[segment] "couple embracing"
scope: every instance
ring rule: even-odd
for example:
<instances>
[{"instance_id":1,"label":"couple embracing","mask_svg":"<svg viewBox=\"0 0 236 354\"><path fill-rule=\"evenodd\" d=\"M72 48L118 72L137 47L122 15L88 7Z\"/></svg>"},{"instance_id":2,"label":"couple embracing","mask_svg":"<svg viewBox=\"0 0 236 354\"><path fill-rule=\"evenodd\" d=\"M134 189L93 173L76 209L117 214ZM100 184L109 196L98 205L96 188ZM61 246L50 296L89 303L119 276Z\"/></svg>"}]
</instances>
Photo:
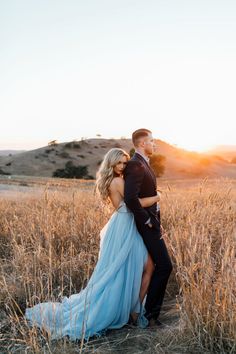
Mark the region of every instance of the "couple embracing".
<instances>
[{"instance_id":1,"label":"couple embracing","mask_svg":"<svg viewBox=\"0 0 236 354\"><path fill-rule=\"evenodd\" d=\"M156 178L149 164L149 157L153 154L154 142L151 131L147 129L138 129L132 135L132 139L135 149L135 155L130 159L128 154L123 149L113 148L107 152L99 169L96 184L97 190L103 200L111 202L115 209L110 219L101 232L100 248L98 261L86 287L79 293L63 298L62 302L51 302L41 303L26 309L26 317L30 324L47 330L52 338L61 338L68 335L71 340L86 338L104 333L108 329L121 328L129 322L143 328L150 325L163 326L158 319L162 304L168 279L172 270L172 266L164 240L161 235L160 212L158 205L159 197L157 191Z\"/></svg>"}]
</instances>

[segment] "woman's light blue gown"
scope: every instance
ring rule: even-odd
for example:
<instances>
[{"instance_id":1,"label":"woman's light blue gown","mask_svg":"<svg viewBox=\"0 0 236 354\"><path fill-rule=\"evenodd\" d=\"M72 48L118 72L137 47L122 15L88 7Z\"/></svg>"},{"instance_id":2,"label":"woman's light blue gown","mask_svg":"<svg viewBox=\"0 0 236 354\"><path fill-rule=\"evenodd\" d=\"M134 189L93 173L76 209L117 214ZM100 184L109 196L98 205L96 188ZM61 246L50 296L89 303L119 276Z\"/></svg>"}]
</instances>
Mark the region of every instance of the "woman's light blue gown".
<instances>
[{"instance_id":1,"label":"woman's light blue gown","mask_svg":"<svg viewBox=\"0 0 236 354\"><path fill-rule=\"evenodd\" d=\"M139 299L139 295L143 270L148 255L147 250L140 235L137 230L133 215L122 201L120 206L113 214L110 219L101 232L101 236L99 258L93 273L85 289L80 292L69 297L63 298L62 302L48 302L38 304L31 308L27 308L25 316L31 325L35 325L48 331L53 339L69 336L71 340L79 339L83 338L87 339L94 335L100 335L107 329L113 329L120 328L128 322L130 313L135 312L139 313L138 324L142 327L146 327L148 322L143 314L143 309Z\"/></svg>"}]
</instances>

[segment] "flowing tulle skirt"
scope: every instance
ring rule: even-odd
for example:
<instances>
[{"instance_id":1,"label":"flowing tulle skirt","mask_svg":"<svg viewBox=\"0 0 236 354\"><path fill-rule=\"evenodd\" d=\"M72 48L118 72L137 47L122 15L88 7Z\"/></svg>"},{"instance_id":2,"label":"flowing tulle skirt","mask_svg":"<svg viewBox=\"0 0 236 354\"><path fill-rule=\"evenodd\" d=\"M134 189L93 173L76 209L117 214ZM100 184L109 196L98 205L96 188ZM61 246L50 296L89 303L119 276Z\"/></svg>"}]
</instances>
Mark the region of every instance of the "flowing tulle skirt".
<instances>
[{"instance_id":1,"label":"flowing tulle skirt","mask_svg":"<svg viewBox=\"0 0 236 354\"><path fill-rule=\"evenodd\" d=\"M101 232L101 236L99 258L93 273L85 289L80 292L69 297L63 298L62 302L52 302L40 303L31 308L27 308L25 316L30 323L46 330L54 338L60 338L64 336L69 336L71 340L80 339L83 337L87 339L91 336L96 335L100 335L104 330L109 329L121 328L127 323L131 312L135 312L140 313L139 320L140 326L145 327L147 323L146 319L142 314L142 306L139 299L139 294L143 270L148 255L147 250L140 235L137 230L133 215L127 208L123 202L118 209L112 216Z\"/></svg>"}]
</instances>

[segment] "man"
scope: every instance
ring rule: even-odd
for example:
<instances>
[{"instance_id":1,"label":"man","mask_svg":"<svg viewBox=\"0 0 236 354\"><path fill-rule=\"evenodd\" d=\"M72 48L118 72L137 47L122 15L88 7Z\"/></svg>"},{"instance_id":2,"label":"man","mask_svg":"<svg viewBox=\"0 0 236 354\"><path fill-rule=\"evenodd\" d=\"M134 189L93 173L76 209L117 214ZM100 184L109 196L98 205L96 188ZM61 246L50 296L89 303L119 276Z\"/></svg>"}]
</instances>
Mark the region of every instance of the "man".
<instances>
[{"instance_id":1,"label":"man","mask_svg":"<svg viewBox=\"0 0 236 354\"><path fill-rule=\"evenodd\" d=\"M147 129L137 129L132 135L132 139L135 149L135 155L130 159L124 172L125 184L124 200L129 209L133 212L138 230L142 237L149 253L153 260L155 267L149 287L145 304L146 316L150 324L155 324L161 326L163 325L158 319L163 301L167 283L172 269L171 261L164 241L161 234L160 219L160 212L156 203L150 207L144 209L141 205L138 198L150 197L157 194L156 178L154 173L149 164L149 158L152 154L155 146L151 131Z\"/></svg>"}]
</instances>

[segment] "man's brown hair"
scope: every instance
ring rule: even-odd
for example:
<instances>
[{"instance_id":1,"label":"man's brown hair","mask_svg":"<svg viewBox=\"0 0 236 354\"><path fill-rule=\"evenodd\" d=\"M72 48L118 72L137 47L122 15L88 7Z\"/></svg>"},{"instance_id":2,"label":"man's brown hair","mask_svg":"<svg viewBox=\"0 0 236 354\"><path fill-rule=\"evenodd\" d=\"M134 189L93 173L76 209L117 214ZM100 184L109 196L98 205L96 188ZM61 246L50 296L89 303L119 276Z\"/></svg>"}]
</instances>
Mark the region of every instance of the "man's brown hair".
<instances>
[{"instance_id":1,"label":"man's brown hair","mask_svg":"<svg viewBox=\"0 0 236 354\"><path fill-rule=\"evenodd\" d=\"M136 146L137 148L139 141L139 139L147 136L151 133L153 133L149 130L144 128L140 128L142 129L139 129L133 132L132 137L132 141L135 147Z\"/></svg>"}]
</instances>

